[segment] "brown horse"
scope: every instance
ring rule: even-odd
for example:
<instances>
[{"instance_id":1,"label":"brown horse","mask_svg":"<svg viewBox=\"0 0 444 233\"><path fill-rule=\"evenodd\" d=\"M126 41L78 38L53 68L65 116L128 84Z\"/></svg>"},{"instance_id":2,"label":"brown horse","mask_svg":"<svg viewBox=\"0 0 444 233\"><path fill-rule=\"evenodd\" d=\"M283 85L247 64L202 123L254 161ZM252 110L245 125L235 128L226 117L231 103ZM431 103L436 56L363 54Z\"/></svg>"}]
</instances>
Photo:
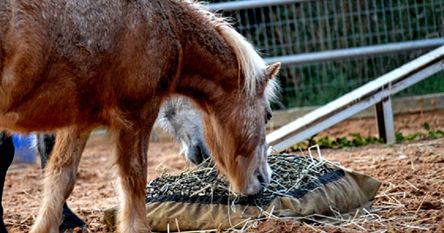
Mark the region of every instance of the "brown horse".
<instances>
[{"instance_id":1,"label":"brown horse","mask_svg":"<svg viewBox=\"0 0 444 233\"><path fill-rule=\"evenodd\" d=\"M203 113L206 140L219 169L228 179L234 192L248 195L257 193L270 182L271 172L266 161L265 125L268 108L267 93L272 93L275 86L271 78L277 74L281 64L267 66L251 45L226 22L198 5L187 0L110 0L106 1L88 0L2 0L0 6L0 128L21 132L57 130L57 137L54 152L45 172L43 200L39 213L31 232L57 232L63 204L73 189L78 165L87 139L92 129L101 125L108 127L114 136L116 147L115 159L120 195L120 210L117 229L121 232L148 232L149 228L146 223L144 201L145 194L148 138L162 102L171 95L178 94L190 97Z\"/></svg>"}]
</instances>

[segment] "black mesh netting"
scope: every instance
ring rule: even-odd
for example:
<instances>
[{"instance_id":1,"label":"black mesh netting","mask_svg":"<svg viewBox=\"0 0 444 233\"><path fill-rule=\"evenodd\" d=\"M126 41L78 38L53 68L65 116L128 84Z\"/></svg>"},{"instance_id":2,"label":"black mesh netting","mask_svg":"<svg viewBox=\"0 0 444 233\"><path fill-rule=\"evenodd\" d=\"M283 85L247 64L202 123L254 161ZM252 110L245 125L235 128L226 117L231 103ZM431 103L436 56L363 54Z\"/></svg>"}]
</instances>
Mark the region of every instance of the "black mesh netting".
<instances>
[{"instance_id":1,"label":"black mesh netting","mask_svg":"<svg viewBox=\"0 0 444 233\"><path fill-rule=\"evenodd\" d=\"M269 155L268 160L273 173L270 185L260 193L252 196L238 196L230 192L228 184L224 177L219 175L212 161L209 160L189 171L183 173L177 176L163 176L156 179L148 184L146 202L161 202L168 201L185 202L209 204L227 204L252 205L260 207L266 207L271 201L280 196L288 196L299 198L309 191L338 179L344 175L343 171L329 164L322 160L318 160L308 156L300 156L285 154L278 155Z\"/></svg>"}]
</instances>

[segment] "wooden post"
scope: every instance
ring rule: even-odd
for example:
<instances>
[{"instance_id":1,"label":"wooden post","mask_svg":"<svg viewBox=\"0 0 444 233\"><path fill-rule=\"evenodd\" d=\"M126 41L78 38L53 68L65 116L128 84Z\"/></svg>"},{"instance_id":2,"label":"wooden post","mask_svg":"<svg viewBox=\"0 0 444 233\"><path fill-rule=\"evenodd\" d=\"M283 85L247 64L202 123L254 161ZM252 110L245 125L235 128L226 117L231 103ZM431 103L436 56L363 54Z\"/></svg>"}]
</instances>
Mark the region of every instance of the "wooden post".
<instances>
[{"instance_id":1,"label":"wooden post","mask_svg":"<svg viewBox=\"0 0 444 233\"><path fill-rule=\"evenodd\" d=\"M383 139L387 144L392 144L396 143L396 138L394 124L392 106L391 101L391 97L389 96L380 102L375 105L376 110L377 126L378 124L379 137Z\"/></svg>"}]
</instances>

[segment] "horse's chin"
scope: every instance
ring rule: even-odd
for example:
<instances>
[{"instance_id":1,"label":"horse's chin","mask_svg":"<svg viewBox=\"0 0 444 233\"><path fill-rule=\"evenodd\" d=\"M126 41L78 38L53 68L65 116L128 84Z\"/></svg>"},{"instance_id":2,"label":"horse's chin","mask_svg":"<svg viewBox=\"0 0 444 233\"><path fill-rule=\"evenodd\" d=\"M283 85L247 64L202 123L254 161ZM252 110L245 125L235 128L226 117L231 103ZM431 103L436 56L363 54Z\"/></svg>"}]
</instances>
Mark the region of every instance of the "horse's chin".
<instances>
[{"instance_id":1,"label":"horse's chin","mask_svg":"<svg viewBox=\"0 0 444 233\"><path fill-rule=\"evenodd\" d=\"M257 194L261 192L266 187L270 184L272 172L270 166L268 165L266 152L265 149L260 149L256 155L249 161L244 157L238 157L237 161L239 165L240 171L241 176L237 178L237 182L232 182L232 190L236 193L247 196Z\"/></svg>"}]
</instances>

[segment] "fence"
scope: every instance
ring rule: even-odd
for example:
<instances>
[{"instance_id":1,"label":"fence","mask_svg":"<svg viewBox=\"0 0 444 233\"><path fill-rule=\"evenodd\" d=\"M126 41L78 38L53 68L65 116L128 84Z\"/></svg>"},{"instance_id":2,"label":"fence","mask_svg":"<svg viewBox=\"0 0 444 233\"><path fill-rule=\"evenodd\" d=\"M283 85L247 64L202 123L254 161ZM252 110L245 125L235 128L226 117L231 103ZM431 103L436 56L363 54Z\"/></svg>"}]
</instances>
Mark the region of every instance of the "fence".
<instances>
[{"instance_id":1,"label":"fence","mask_svg":"<svg viewBox=\"0 0 444 233\"><path fill-rule=\"evenodd\" d=\"M294 55L313 55L318 56L326 53L328 59L315 59L310 62L288 63L281 72L280 79L283 89L282 103L273 107L282 109L301 106L322 105L391 70L427 52L440 44L444 44L444 0L292 0L252 0L248 1L211 1L210 10L225 9L222 14L234 18L236 29L256 45L265 57L271 58L275 57L288 59ZM402 92L398 96L414 95L444 92L444 74L438 74ZM359 49L359 54L352 55L350 48ZM331 52L340 56L332 59ZM232 2L229 5L215 2ZM412 42L421 45L411 47Z\"/></svg>"}]
</instances>

